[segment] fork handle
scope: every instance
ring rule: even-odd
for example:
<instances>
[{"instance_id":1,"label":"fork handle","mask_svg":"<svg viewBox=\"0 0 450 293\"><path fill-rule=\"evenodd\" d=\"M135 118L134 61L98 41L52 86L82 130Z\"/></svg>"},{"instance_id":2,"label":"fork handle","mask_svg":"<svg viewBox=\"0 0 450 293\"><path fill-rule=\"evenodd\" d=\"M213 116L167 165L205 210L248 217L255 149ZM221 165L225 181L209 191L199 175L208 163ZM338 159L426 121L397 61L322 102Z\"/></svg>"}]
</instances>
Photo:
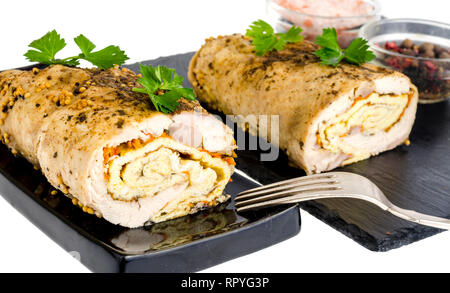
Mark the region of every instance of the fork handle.
<instances>
[{"instance_id":1,"label":"fork handle","mask_svg":"<svg viewBox=\"0 0 450 293\"><path fill-rule=\"evenodd\" d=\"M259 208L262 208L276 205L298 203L305 201L332 198L347 198L360 199L369 202L394 215L402 219L416 223L436 228L450 230L450 220L448 219L432 216L420 213L413 210L404 209L390 203L389 206L371 197L358 194L335 194L323 192L312 192L307 194L303 193L290 196L285 200L277 199L260 202L236 208L237 211L242 211Z\"/></svg>"},{"instance_id":2,"label":"fork handle","mask_svg":"<svg viewBox=\"0 0 450 293\"><path fill-rule=\"evenodd\" d=\"M420 213L413 210L403 209L397 206L393 205L386 210L400 218L413 222L424 225L441 229L450 230L450 220L443 218Z\"/></svg>"}]
</instances>

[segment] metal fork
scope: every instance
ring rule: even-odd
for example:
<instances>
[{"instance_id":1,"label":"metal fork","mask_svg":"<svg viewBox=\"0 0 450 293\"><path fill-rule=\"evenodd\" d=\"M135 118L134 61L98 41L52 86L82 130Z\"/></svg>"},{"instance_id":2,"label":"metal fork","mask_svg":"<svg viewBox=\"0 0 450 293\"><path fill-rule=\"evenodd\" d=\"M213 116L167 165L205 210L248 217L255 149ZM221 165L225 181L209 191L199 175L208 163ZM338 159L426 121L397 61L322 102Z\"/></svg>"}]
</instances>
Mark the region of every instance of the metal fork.
<instances>
[{"instance_id":1,"label":"metal fork","mask_svg":"<svg viewBox=\"0 0 450 293\"><path fill-rule=\"evenodd\" d=\"M310 200L329 198L354 198L364 200L370 202L400 218L423 225L444 229L450 229L450 220L443 218L432 216L401 208L395 205L388 200L383 193L375 184L365 177L356 174L345 172L331 172L320 174L300 177L271 184L255 188L239 193L235 198L235 206L238 211L263 208L270 206L293 203L297 203Z\"/></svg>"}]
</instances>

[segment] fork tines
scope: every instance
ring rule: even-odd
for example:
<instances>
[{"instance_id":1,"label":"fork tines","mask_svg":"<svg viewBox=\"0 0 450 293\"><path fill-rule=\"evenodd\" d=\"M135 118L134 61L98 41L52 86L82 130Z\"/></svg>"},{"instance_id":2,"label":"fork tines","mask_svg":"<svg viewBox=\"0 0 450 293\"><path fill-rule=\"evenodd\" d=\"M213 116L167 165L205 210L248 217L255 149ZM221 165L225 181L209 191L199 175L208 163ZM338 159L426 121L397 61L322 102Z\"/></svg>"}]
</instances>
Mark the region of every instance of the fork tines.
<instances>
[{"instance_id":1,"label":"fork tines","mask_svg":"<svg viewBox=\"0 0 450 293\"><path fill-rule=\"evenodd\" d=\"M283 181L248 190L240 193L235 198L235 208L240 211L253 208L292 202L293 196L305 193L309 193L313 192L339 189L338 182L336 176L332 174L317 174Z\"/></svg>"}]
</instances>

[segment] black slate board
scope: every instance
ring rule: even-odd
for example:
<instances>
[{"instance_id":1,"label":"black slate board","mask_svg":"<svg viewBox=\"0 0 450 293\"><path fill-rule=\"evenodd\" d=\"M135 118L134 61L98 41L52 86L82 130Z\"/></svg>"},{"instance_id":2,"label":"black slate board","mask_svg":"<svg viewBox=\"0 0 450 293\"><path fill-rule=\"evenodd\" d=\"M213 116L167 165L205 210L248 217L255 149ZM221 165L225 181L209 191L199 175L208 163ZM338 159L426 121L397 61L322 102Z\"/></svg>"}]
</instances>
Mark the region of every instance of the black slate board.
<instances>
[{"instance_id":1,"label":"black slate board","mask_svg":"<svg viewBox=\"0 0 450 293\"><path fill-rule=\"evenodd\" d=\"M72 204L70 199L61 194L51 195L53 189L41 172L34 170L32 165L22 158L15 158L4 145L0 145L0 193L9 203L58 244L67 251L76 253L84 265L94 272L194 272L267 247L296 235L300 230L300 214L297 206L279 207L268 210L236 214L231 201L215 208L173 220L144 227L133 229L118 226L83 212ZM225 192L233 196L242 191L259 185L237 174L233 174L233 182L228 185Z\"/></svg>"},{"instance_id":2,"label":"black slate board","mask_svg":"<svg viewBox=\"0 0 450 293\"><path fill-rule=\"evenodd\" d=\"M387 197L395 204L401 207L432 215L450 218L450 102L426 105L419 105L416 121L410 137L411 146L400 146L393 150L361 162L335 170L357 173L367 177L380 187ZM374 251L385 251L420 240L443 231L441 230L412 223L398 218L364 201L353 199L325 199L302 203L301 208L328 224L365 247ZM238 150L237 167L261 183L266 184L299 176L305 175L304 171L287 166L287 156L280 152L279 160L272 162L260 162L260 151L252 151ZM193 52L154 60L151 64L162 64L176 68L178 73L186 77L188 64ZM138 65L131 65L132 69L136 70ZM189 85L186 79L184 85Z\"/></svg>"},{"instance_id":3,"label":"black slate board","mask_svg":"<svg viewBox=\"0 0 450 293\"><path fill-rule=\"evenodd\" d=\"M293 205L237 214L233 207L233 202L229 201L213 209L173 220L144 227L133 229L118 226L83 212L61 193L50 195L53 189L41 172L34 170L32 165L23 158L13 156L4 144L0 144L0 194L14 207L65 250L76 253L82 263L94 272L195 272L240 256L254 252L290 238L299 233L301 225L300 215L297 205ZM260 185L240 175L235 173L232 177L233 181L227 185L225 192L233 197L240 192ZM161 61L157 64L171 66ZM21 69L32 69L30 66Z\"/></svg>"}]
</instances>

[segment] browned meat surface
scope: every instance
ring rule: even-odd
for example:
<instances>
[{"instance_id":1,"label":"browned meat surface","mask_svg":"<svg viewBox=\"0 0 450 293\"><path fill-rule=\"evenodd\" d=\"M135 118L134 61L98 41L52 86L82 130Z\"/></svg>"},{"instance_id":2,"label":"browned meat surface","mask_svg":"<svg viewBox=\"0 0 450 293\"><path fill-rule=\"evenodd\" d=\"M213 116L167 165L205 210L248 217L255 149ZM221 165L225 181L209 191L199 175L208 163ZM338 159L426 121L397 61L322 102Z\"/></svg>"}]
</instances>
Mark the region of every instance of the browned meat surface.
<instances>
[{"instance_id":1,"label":"browned meat surface","mask_svg":"<svg viewBox=\"0 0 450 293\"><path fill-rule=\"evenodd\" d=\"M271 141L277 144L286 152L293 163L311 173L321 172L358 161L392 148L402 143L407 139L414 121L417 103L417 89L406 76L398 72L367 64L360 67L343 63L336 67L320 65L320 61L313 53L318 47L309 41L287 45L284 50L270 52L263 56L255 56L250 38L236 34L229 36L208 39L192 59L189 68L189 78L200 100L209 106L226 114L241 115L279 115L279 134L272 135L270 125L263 135L269 140L279 135L279 141ZM251 120L238 122L246 129L255 134L260 124Z\"/></svg>"}]
</instances>

